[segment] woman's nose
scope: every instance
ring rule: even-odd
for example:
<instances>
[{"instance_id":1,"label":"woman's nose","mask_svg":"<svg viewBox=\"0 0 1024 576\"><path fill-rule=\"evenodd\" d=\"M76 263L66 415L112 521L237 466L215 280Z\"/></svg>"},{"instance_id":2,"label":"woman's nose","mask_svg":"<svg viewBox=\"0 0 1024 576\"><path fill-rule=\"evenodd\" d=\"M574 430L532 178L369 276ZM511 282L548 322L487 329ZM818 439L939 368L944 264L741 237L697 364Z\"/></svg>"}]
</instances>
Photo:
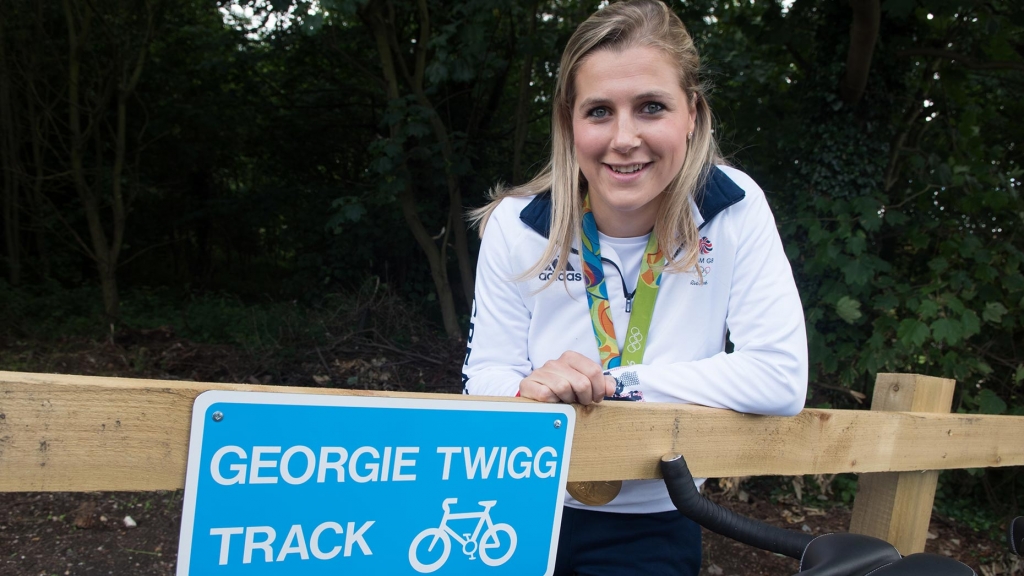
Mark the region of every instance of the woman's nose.
<instances>
[{"instance_id":1,"label":"woman's nose","mask_svg":"<svg viewBox=\"0 0 1024 576\"><path fill-rule=\"evenodd\" d=\"M633 118L628 115L621 115L615 124L613 137L611 144L612 149L620 153L626 153L640 146L641 139L637 124Z\"/></svg>"}]
</instances>

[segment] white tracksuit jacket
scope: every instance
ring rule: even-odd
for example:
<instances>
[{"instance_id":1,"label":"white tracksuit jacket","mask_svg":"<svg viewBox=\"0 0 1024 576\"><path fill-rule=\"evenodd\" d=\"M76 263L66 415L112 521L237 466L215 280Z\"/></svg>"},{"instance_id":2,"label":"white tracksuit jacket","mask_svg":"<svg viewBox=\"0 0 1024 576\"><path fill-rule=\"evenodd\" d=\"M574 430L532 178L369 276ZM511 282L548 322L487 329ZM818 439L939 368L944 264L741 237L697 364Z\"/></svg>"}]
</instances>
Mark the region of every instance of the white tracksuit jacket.
<instances>
[{"instance_id":1,"label":"white tracksuit jacket","mask_svg":"<svg viewBox=\"0 0 1024 576\"><path fill-rule=\"evenodd\" d=\"M729 167L717 167L695 199L695 217L700 228L703 285L694 273L663 273L642 365L616 367L611 374L635 385L645 401L690 403L756 414L794 415L804 407L807 383L807 348L802 306L764 191L745 173ZM557 280L541 291L547 273L519 282L512 280L534 265L546 246L550 219L550 197L545 193L534 197L504 199L487 222L479 256L474 307L463 377L466 394L514 396L523 377L570 349L599 362L598 350L591 322L579 254L570 254L567 281ZM674 510L662 481L624 481L622 491L610 504L595 509L611 512L647 513ZM621 346L629 318L623 284L616 267L606 264L604 270L616 334ZM602 245L602 258L618 264L613 247ZM567 506L589 508L566 495ZM726 333L734 345L733 353L725 353ZM712 439L696 437L693 442L707 443Z\"/></svg>"}]
</instances>

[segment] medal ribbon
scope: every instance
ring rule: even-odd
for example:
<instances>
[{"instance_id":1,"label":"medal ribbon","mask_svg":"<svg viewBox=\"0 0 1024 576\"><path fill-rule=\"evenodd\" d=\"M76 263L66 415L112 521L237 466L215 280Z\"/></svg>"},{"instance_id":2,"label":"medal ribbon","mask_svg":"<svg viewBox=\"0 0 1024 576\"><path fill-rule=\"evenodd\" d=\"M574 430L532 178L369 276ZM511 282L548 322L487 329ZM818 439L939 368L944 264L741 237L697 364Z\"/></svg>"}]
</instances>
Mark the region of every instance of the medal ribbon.
<instances>
[{"instance_id":1,"label":"medal ribbon","mask_svg":"<svg viewBox=\"0 0 1024 576\"><path fill-rule=\"evenodd\" d=\"M598 230L591 208L588 194L584 200L582 226L582 263L591 318L602 365L606 370L624 365L628 366L642 363L649 328L653 315L654 306L666 260L658 247L656 235L651 233L642 261L632 307L624 349L621 354L616 339L601 259Z\"/></svg>"}]
</instances>

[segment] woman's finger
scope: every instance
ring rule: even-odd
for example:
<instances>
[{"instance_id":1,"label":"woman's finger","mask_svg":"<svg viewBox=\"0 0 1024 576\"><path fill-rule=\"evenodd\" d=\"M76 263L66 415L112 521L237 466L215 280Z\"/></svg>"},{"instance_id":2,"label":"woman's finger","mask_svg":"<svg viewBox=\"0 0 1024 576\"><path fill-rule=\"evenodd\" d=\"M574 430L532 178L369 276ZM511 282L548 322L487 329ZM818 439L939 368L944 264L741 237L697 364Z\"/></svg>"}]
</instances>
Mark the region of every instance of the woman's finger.
<instances>
[{"instance_id":1,"label":"woman's finger","mask_svg":"<svg viewBox=\"0 0 1024 576\"><path fill-rule=\"evenodd\" d=\"M520 397L526 398L541 402L556 403L562 400L549 388L533 380L528 377L523 379L520 383Z\"/></svg>"},{"instance_id":2,"label":"woman's finger","mask_svg":"<svg viewBox=\"0 0 1024 576\"><path fill-rule=\"evenodd\" d=\"M572 371L583 376L585 380L579 382L579 387L576 391L581 404L599 403L608 393L608 382L601 365L577 352L567 351L560 356L559 360L567 364ZM612 384L612 393L614 393L614 384ZM583 401L584 396L587 400ZM585 392L582 388L586 388Z\"/></svg>"},{"instance_id":3,"label":"woman's finger","mask_svg":"<svg viewBox=\"0 0 1024 576\"><path fill-rule=\"evenodd\" d=\"M582 388L582 383L586 382L586 378L577 372L566 362L560 359L556 359L547 362L524 379L522 383L532 383L548 389L559 401L566 403L578 402L577 389ZM544 396L541 392L532 390L528 393Z\"/></svg>"},{"instance_id":4,"label":"woman's finger","mask_svg":"<svg viewBox=\"0 0 1024 576\"><path fill-rule=\"evenodd\" d=\"M520 386L520 396L547 402L579 403L585 405L599 402L606 396L614 393L614 379L605 376L599 364L577 352L566 351L558 359L550 360L521 381Z\"/></svg>"}]
</instances>

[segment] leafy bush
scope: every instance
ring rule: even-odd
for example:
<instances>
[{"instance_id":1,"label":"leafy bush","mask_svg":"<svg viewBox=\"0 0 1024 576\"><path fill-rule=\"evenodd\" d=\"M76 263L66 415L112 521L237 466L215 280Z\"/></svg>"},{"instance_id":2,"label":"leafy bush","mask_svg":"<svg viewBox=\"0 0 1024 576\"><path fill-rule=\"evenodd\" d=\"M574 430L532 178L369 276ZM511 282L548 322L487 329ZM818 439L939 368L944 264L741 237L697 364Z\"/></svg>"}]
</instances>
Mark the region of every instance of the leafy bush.
<instances>
[{"instance_id":1,"label":"leafy bush","mask_svg":"<svg viewBox=\"0 0 1024 576\"><path fill-rule=\"evenodd\" d=\"M105 328L102 322L102 302L98 286L84 286L73 288L65 288L54 282L45 282L29 288L14 288L0 278L0 320L0 337L15 339L46 339L99 333Z\"/></svg>"}]
</instances>

